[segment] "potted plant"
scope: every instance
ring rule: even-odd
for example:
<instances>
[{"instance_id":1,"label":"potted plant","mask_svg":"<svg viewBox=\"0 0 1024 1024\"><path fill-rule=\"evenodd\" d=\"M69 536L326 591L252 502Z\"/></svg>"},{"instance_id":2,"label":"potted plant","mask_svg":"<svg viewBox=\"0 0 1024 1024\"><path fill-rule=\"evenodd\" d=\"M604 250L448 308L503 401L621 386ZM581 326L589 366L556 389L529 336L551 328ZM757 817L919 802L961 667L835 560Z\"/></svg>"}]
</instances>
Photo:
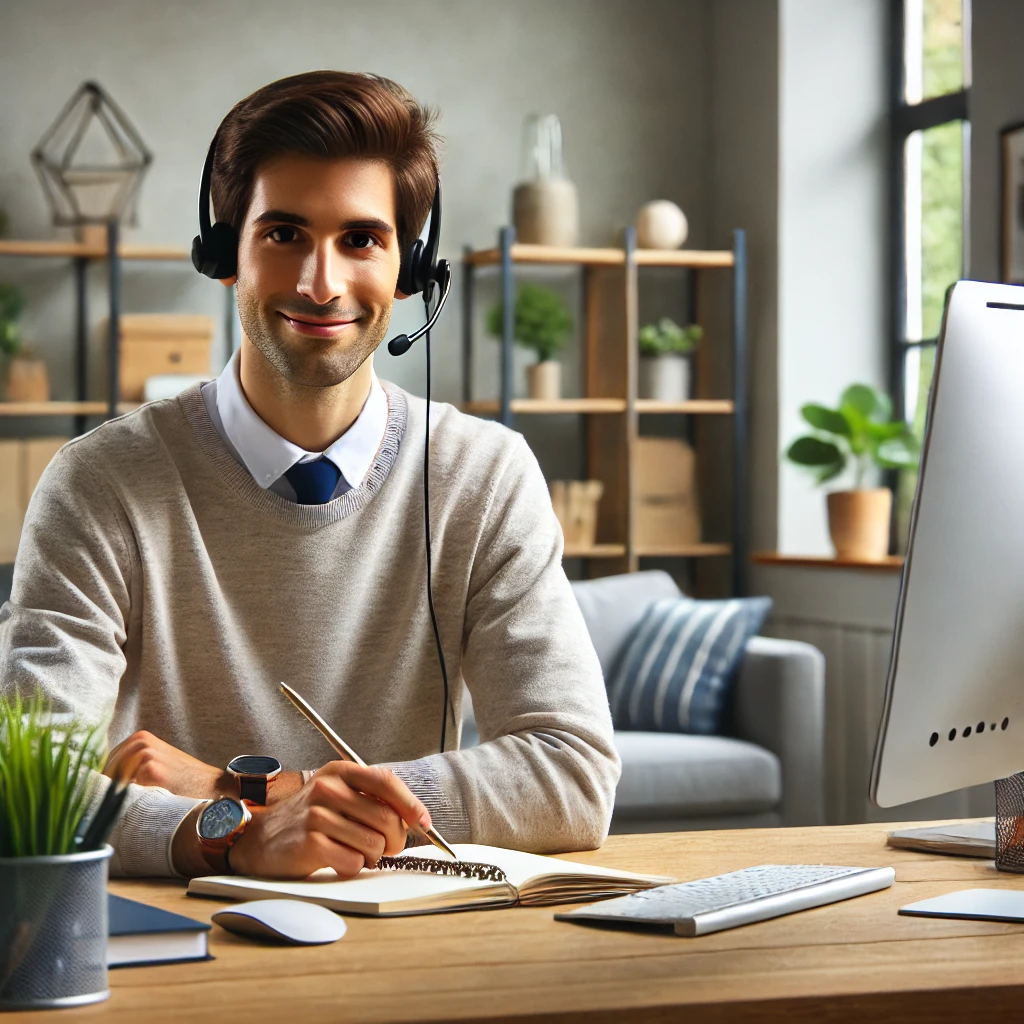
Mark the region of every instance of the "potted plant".
<instances>
[{"instance_id":1,"label":"potted plant","mask_svg":"<svg viewBox=\"0 0 1024 1024\"><path fill-rule=\"evenodd\" d=\"M669 317L662 317L655 323L648 324L641 328L639 334L640 357L638 394L640 398L666 402L681 402L690 398L691 358L703 336L703 329L697 324L682 328Z\"/></svg>"},{"instance_id":2,"label":"potted plant","mask_svg":"<svg viewBox=\"0 0 1024 1024\"><path fill-rule=\"evenodd\" d=\"M105 726L84 727L64 716L52 715L41 699L26 702L18 697L0 699L0 1009L66 1006L95 1002L107 997L107 864L113 849L104 843L94 850L88 834L82 843L83 820L92 795L90 780L102 764L105 751Z\"/></svg>"},{"instance_id":3,"label":"potted plant","mask_svg":"<svg viewBox=\"0 0 1024 1024\"><path fill-rule=\"evenodd\" d=\"M7 357L6 392L7 400L13 402L40 402L49 400L49 383L45 363L23 344L17 322L24 307L24 298L22 293L15 285L0 283L0 352Z\"/></svg>"},{"instance_id":4,"label":"potted plant","mask_svg":"<svg viewBox=\"0 0 1024 1024\"><path fill-rule=\"evenodd\" d=\"M837 410L816 404L805 404L800 411L804 419L813 428L815 433L798 438L790 446L785 456L795 464L812 472L818 485L838 478L852 463L854 473L852 489L833 491L827 495L829 531L838 558L871 561L881 560L888 553L892 492L887 488L864 488L865 476L872 465L882 469L915 469L919 464L920 447L908 424L902 421L893 422L891 401L888 396L865 384L853 384L843 392Z\"/></svg>"},{"instance_id":5,"label":"potted plant","mask_svg":"<svg viewBox=\"0 0 1024 1024\"><path fill-rule=\"evenodd\" d=\"M532 284L522 284L518 289L515 305L513 335L516 343L537 353L537 362L528 368L528 392L531 399L555 400L561 397L561 364L553 358L564 347L573 328L573 318L558 294L548 288ZM490 335L500 339L502 335L504 312L503 304L499 303L490 310L487 325Z\"/></svg>"}]
</instances>

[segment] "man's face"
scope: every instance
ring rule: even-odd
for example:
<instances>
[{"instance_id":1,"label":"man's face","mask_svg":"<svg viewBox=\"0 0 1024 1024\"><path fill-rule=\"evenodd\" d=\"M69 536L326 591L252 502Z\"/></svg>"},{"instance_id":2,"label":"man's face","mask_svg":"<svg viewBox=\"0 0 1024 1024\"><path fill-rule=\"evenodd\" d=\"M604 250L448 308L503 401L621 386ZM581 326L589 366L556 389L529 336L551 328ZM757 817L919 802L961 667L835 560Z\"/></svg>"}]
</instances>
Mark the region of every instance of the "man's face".
<instances>
[{"instance_id":1,"label":"man's face","mask_svg":"<svg viewBox=\"0 0 1024 1024\"><path fill-rule=\"evenodd\" d=\"M400 262L392 171L385 163L359 158L324 159L288 152L269 161L257 171L250 206L240 234L237 289L240 321L247 337L288 382L301 386L330 387L349 378L384 339L389 323Z\"/></svg>"}]
</instances>

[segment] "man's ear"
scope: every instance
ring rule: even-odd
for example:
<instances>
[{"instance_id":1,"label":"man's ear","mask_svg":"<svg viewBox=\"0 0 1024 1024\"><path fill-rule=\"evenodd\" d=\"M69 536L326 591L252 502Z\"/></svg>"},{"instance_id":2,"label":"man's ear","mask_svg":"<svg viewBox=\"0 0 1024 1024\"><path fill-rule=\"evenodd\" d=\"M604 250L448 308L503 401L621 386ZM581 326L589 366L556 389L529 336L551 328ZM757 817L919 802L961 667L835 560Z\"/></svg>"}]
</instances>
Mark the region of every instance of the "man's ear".
<instances>
[{"instance_id":1,"label":"man's ear","mask_svg":"<svg viewBox=\"0 0 1024 1024\"><path fill-rule=\"evenodd\" d=\"M394 295L394 298L398 300L403 300L409 298L407 294L396 288Z\"/></svg>"},{"instance_id":2,"label":"man's ear","mask_svg":"<svg viewBox=\"0 0 1024 1024\"><path fill-rule=\"evenodd\" d=\"M219 279L222 284L226 287L230 287L234 285L237 281L237 274L227 278Z\"/></svg>"}]
</instances>

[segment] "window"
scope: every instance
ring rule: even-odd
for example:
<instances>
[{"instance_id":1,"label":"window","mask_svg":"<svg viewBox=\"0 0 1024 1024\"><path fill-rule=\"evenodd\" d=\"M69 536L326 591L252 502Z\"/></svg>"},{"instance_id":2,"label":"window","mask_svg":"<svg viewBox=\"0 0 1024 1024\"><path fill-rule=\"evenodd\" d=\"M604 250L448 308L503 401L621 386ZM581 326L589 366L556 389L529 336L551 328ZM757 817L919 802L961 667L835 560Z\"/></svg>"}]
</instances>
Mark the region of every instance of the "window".
<instances>
[{"instance_id":1,"label":"window","mask_svg":"<svg viewBox=\"0 0 1024 1024\"><path fill-rule=\"evenodd\" d=\"M892 148L893 214L891 218L893 265L892 334L892 387L894 406L921 438L946 290L966 273L970 125L967 116L967 99L970 82L970 0L905 0L894 5ZM896 481L894 544L898 552L905 550L917 473L902 473Z\"/></svg>"}]
</instances>

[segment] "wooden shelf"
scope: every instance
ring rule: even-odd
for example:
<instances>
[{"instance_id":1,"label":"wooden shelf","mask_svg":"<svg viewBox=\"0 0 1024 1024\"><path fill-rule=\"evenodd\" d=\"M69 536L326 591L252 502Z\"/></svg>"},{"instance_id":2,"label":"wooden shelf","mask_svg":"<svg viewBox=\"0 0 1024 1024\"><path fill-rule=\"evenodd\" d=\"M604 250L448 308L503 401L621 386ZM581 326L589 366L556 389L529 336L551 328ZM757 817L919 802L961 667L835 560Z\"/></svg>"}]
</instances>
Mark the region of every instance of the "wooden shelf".
<instances>
[{"instance_id":1,"label":"wooden shelf","mask_svg":"<svg viewBox=\"0 0 1024 1024\"><path fill-rule=\"evenodd\" d=\"M623 265L625 261L625 250L616 248L593 248L579 247L567 248L519 243L510 246L513 263L557 264L566 265ZM636 265L674 267L707 268L734 266L733 251L667 250L639 250L635 251ZM501 261L500 247L467 253L465 261L475 266L499 265Z\"/></svg>"},{"instance_id":2,"label":"wooden shelf","mask_svg":"<svg viewBox=\"0 0 1024 1024\"><path fill-rule=\"evenodd\" d=\"M753 563L761 565L786 566L792 567L854 569L888 572L900 571L904 563L903 556L889 555L878 561L832 558L825 556L807 556L785 555L774 552L757 552L752 555L751 559Z\"/></svg>"},{"instance_id":3,"label":"wooden shelf","mask_svg":"<svg viewBox=\"0 0 1024 1024\"><path fill-rule=\"evenodd\" d=\"M108 413L108 403L101 401L49 401L47 402L0 402L0 417L73 416L71 415L104 416ZM120 402L117 411L122 414L136 409L143 403L131 402Z\"/></svg>"},{"instance_id":4,"label":"wooden shelf","mask_svg":"<svg viewBox=\"0 0 1024 1024\"><path fill-rule=\"evenodd\" d=\"M598 544L589 548L569 546L565 547L563 557L568 558L605 558L624 557L626 553L626 548L624 544Z\"/></svg>"},{"instance_id":5,"label":"wooden shelf","mask_svg":"<svg viewBox=\"0 0 1024 1024\"><path fill-rule=\"evenodd\" d=\"M611 413L623 413L626 409L626 400L614 398L577 398L552 400L513 399L510 404L513 413L535 414L588 413L606 414ZM475 415L497 415L500 408L500 402L492 400L467 403L462 406L463 411Z\"/></svg>"},{"instance_id":6,"label":"wooden shelf","mask_svg":"<svg viewBox=\"0 0 1024 1024\"><path fill-rule=\"evenodd\" d=\"M60 258L84 258L92 260L101 260L107 257L106 247L98 247L90 244L67 241L29 240L0 240L0 255ZM191 260L190 250L169 246L139 244L123 244L118 247L118 253L123 260Z\"/></svg>"},{"instance_id":7,"label":"wooden shelf","mask_svg":"<svg viewBox=\"0 0 1024 1024\"><path fill-rule=\"evenodd\" d=\"M652 414L719 414L726 415L734 413L735 405L732 400L691 400L680 402L664 402L646 399L638 399L636 403L637 413Z\"/></svg>"},{"instance_id":8,"label":"wooden shelf","mask_svg":"<svg viewBox=\"0 0 1024 1024\"><path fill-rule=\"evenodd\" d=\"M730 556L734 550L732 544L726 543L703 543L696 545L669 547L647 548L638 545L636 554L640 557L713 557Z\"/></svg>"}]
</instances>

